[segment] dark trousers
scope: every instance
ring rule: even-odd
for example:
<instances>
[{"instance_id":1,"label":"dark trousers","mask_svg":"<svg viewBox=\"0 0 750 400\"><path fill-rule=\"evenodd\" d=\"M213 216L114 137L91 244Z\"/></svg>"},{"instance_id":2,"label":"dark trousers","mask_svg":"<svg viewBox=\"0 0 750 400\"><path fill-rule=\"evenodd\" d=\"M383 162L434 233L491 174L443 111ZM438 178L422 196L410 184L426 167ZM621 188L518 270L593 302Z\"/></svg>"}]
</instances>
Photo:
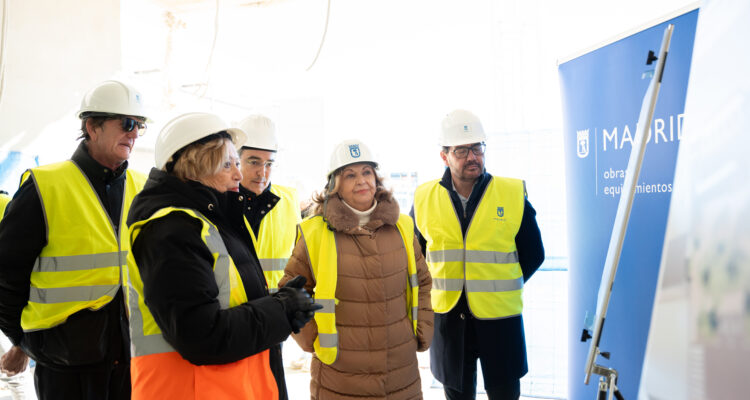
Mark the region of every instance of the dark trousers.
<instances>
[{"instance_id":1,"label":"dark trousers","mask_svg":"<svg viewBox=\"0 0 750 400\"><path fill-rule=\"evenodd\" d=\"M506 385L502 385L491 388L486 388L486 392L489 400L517 400L520 396L520 380L516 379L515 382L505 382ZM467 382L464 380L464 391L462 392L446 387L444 389L446 400L472 400L476 399L476 378L473 385L467 387Z\"/></svg>"},{"instance_id":2,"label":"dark trousers","mask_svg":"<svg viewBox=\"0 0 750 400\"><path fill-rule=\"evenodd\" d=\"M54 369L37 364L34 375L34 380L37 396L41 400L129 400L131 392L130 379L130 363L119 363L111 365L106 365L99 369L80 371L67 371L59 369Z\"/></svg>"},{"instance_id":3,"label":"dark trousers","mask_svg":"<svg viewBox=\"0 0 750 400\"><path fill-rule=\"evenodd\" d=\"M466 326L464 341L463 374L461 377L463 392L458 390L444 386L444 391L446 400L474 400L476 397L477 375L477 361L479 358L479 351L476 344L473 320L469 320ZM509 379L511 380L500 382L489 382L485 381L485 388L489 400L517 400L520 396L520 379Z\"/></svg>"}]
</instances>

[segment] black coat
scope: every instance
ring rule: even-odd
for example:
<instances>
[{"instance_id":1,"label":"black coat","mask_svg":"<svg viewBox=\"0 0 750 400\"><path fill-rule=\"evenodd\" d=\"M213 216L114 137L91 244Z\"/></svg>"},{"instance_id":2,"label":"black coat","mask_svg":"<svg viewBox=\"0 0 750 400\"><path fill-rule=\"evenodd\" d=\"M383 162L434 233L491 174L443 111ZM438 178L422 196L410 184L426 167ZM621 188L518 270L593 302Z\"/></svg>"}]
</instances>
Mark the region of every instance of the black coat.
<instances>
[{"instance_id":1,"label":"black coat","mask_svg":"<svg viewBox=\"0 0 750 400\"><path fill-rule=\"evenodd\" d=\"M271 349L271 368L276 378L281 399L287 398L279 344L285 340L292 330L280 302L268 294L267 286L243 218L244 196L235 192L220 193L197 182L184 182L160 170L152 169L145 187L132 203L127 225L146 219L158 210L170 206L194 209L207 217L218 229L223 241L239 272L249 301L241 305L222 310L218 300L218 289L213 272L213 256L201 238L201 222L184 213L172 213L144 225L131 250L138 266L144 286L144 298L166 341L187 360L196 365L231 363L268 349Z\"/></svg>"},{"instance_id":2,"label":"black coat","mask_svg":"<svg viewBox=\"0 0 750 400\"><path fill-rule=\"evenodd\" d=\"M478 349L486 388L491 388L493 382L505 382L522 377L528 372L523 321L522 316L493 320L481 320L474 318L469 310L465 294L462 294L456 306L448 312L443 314L435 313L435 326L433 342L430 351L431 369L434 376L446 386L462 391L461 370L464 358L464 341L473 341ZM544 261L544 250L539 229L535 219L536 212L526 199L521 224L515 240L520 263L525 281L529 279ZM471 193L464 214L460 199L452 186L450 169L446 168L440 184L448 190L465 236L474 213L492 177L489 173L485 172L480 176ZM423 253L427 247L425 238L417 231ZM473 337L466 336L467 324L473 324Z\"/></svg>"}]
</instances>

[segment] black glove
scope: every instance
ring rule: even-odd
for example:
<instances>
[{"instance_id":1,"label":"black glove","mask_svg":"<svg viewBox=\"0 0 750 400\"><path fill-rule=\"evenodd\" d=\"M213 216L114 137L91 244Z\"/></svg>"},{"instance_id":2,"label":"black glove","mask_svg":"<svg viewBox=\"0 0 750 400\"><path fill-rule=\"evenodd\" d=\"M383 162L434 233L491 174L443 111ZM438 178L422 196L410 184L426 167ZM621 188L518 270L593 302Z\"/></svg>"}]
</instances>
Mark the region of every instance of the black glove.
<instances>
[{"instance_id":1,"label":"black glove","mask_svg":"<svg viewBox=\"0 0 750 400\"><path fill-rule=\"evenodd\" d=\"M298 333L302 327L314 317L315 311L323 308L322 305L314 303L310 296L304 288L306 281L305 276L297 276L289 281L275 293L273 295L276 299L280 301L294 333Z\"/></svg>"}]
</instances>

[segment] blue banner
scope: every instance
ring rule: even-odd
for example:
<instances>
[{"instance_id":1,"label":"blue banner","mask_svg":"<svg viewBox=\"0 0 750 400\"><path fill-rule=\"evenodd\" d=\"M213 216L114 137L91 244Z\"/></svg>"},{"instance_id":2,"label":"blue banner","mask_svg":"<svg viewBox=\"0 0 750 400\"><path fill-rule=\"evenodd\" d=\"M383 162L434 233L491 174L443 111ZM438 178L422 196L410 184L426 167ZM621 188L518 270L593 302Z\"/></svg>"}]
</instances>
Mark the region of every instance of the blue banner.
<instances>
[{"instance_id":1,"label":"blue banner","mask_svg":"<svg viewBox=\"0 0 750 400\"><path fill-rule=\"evenodd\" d=\"M588 386L584 385L584 371L589 343L579 342L586 314L593 317L596 310L597 295L642 102L651 79L646 61L649 50L658 51L666 26L671 23L675 25L659 97L657 103L623 248L600 344L600 350L611 352L611 360L598 359L596 363L618 370L620 392L627 398L635 398L637 394L661 255L678 147L682 134L683 114L698 11L693 10L561 64L559 70L563 103L569 237L569 399L596 399L598 377L594 376Z\"/></svg>"},{"instance_id":2,"label":"blue banner","mask_svg":"<svg viewBox=\"0 0 750 400\"><path fill-rule=\"evenodd\" d=\"M39 165L37 156L30 156L17 151L10 151L8 152L0 152L0 190L4 190L12 196L16 191L19 186L21 176L25 170Z\"/></svg>"}]
</instances>

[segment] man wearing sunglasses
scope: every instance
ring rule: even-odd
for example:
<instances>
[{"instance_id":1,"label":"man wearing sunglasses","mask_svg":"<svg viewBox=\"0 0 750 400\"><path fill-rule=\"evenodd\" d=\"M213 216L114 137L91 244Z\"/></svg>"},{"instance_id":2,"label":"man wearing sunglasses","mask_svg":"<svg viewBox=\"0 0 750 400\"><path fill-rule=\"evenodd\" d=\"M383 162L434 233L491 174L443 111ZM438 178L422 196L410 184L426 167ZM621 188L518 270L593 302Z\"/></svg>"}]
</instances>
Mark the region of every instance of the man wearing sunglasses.
<instances>
[{"instance_id":1,"label":"man wearing sunglasses","mask_svg":"<svg viewBox=\"0 0 750 400\"><path fill-rule=\"evenodd\" d=\"M137 138L145 132L147 119L143 111L141 93L120 81L104 81L85 94L78 116L81 120L81 142L70 160L30 169L23 174L21 186L8 206L5 217L0 224L0 327L15 346L0 359L0 368L9 375L25 368L27 354L37 361L34 379L39 399L130 399L130 352L127 316L125 312L122 274L129 248L126 219L132 199L143 187L145 175L128 170L127 162Z\"/></svg>"},{"instance_id":2,"label":"man wearing sunglasses","mask_svg":"<svg viewBox=\"0 0 750 400\"><path fill-rule=\"evenodd\" d=\"M544 261L544 250L534 210L527 199L524 180L492 176L485 169L485 134L478 118L466 110L454 110L443 119L440 141L442 148L440 155L446 167L443 177L420 185L416 190L412 212L420 241L433 277L432 302L435 314L434 337L430 351L431 370L436 379L443 383L446 400L476 399L477 358L481 362L486 391L490 400L518 399L520 395L520 378L528 371L522 316L522 290L525 283Z\"/></svg>"}]
</instances>

